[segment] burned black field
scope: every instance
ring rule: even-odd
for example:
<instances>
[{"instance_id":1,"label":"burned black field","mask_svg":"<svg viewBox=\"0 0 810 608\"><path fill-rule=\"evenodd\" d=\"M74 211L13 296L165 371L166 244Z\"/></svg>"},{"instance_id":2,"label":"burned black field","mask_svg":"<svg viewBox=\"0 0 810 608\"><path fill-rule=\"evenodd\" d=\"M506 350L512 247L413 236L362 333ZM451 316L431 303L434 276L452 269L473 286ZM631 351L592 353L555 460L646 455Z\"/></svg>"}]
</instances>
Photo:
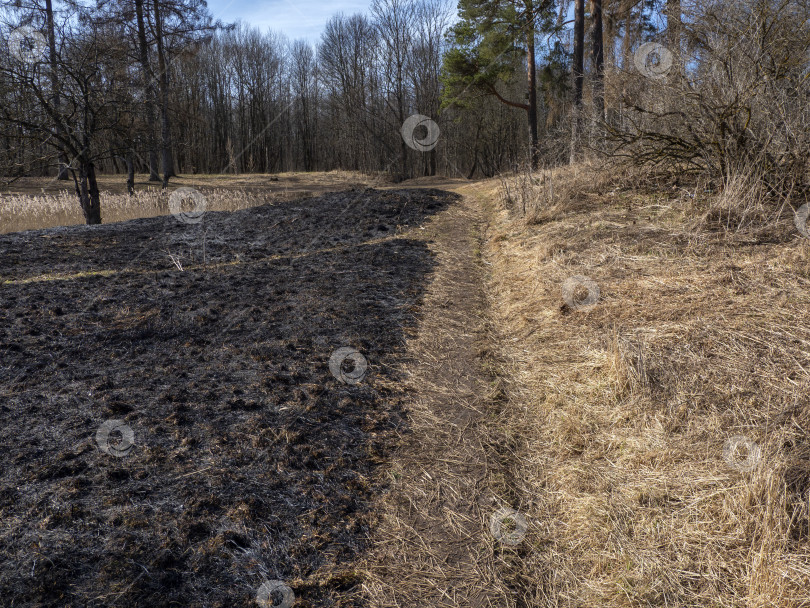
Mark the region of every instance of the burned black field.
<instances>
[{"instance_id":1,"label":"burned black field","mask_svg":"<svg viewBox=\"0 0 810 608\"><path fill-rule=\"evenodd\" d=\"M258 588L266 581L282 581L295 592L297 606L363 606L355 565L365 549L373 515L369 500L386 489L380 469L406 428L397 370L404 357L404 339L418 323L419 303L434 266L421 225L452 201L452 195L435 190L353 191L228 213L205 213L199 223L189 224L170 216L98 226L31 231L0 236L0 602L1 606L254 606ZM369 368L359 384L343 382L330 372L329 358L340 347L353 347L365 357ZM132 431L132 447L124 454L102 449L96 433L109 420L120 420ZM126 441L113 432L110 445L126 448Z\"/></svg>"}]
</instances>

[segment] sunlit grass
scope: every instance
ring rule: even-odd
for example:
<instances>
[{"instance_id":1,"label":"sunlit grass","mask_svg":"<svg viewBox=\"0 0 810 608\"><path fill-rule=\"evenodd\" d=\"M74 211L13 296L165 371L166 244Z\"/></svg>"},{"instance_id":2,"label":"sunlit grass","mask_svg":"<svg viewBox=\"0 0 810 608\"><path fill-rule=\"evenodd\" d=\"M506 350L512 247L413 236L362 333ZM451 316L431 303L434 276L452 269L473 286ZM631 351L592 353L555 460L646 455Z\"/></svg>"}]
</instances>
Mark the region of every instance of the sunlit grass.
<instances>
[{"instance_id":1,"label":"sunlit grass","mask_svg":"<svg viewBox=\"0 0 810 608\"><path fill-rule=\"evenodd\" d=\"M206 211L234 211L268 203L298 198L365 185L373 178L353 172L333 171L317 173L284 173L276 175L191 175L174 178L166 192L158 184L148 182L145 175L136 176L136 193L131 196L126 192L124 177L120 175L100 176L102 222L108 223L169 214L169 197L174 190L181 187L198 189L206 198ZM0 233L60 226L85 224L85 220L72 182L58 182L48 178L28 178L15 183L6 193L0 193Z\"/></svg>"}]
</instances>

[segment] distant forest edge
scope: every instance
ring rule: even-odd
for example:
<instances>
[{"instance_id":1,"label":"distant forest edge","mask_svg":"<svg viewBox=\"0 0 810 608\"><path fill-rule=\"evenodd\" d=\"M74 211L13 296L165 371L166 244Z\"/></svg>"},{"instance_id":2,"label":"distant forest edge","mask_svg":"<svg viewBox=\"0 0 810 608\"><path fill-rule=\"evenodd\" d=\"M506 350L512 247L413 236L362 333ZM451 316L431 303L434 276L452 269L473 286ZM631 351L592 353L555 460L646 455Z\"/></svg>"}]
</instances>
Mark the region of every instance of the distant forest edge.
<instances>
[{"instance_id":1,"label":"distant forest edge","mask_svg":"<svg viewBox=\"0 0 810 608\"><path fill-rule=\"evenodd\" d=\"M88 224L101 222L96 172L126 173L132 190L136 171L165 186L175 174L347 170L388 173L396 180L425 175L488 177L519 167L549 167L598 156L723 178L738 171L754 172L773 192L802 191L807 180L810 7L803 1L735 0L728 2L637 0L460 1L456 7L446 0L373 0L367 15L333 15L316 45L244 25L218 22L202 0L116 0L87 3L52 0L3 1L0 24L5 42L0 48L0 175L5 185L22 176L52 176L72 181ZM410 145L402 126L417 124L411 137L428 145ZM410 123L415 114L434 121Z\"/></svg>"}]
</instances>

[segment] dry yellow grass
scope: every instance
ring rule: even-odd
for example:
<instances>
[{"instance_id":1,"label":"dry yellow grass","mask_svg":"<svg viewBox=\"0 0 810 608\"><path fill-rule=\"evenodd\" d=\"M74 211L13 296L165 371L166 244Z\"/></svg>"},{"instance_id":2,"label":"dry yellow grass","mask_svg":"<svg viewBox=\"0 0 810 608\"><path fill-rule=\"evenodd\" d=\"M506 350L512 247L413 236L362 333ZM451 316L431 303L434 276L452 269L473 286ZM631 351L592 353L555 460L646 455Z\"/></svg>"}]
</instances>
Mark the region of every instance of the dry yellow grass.
<instances>
[{"instance_id":1,"label":"dry yellow grass","mask_svg":"<svg viewBox=\"0 0 810 608\"><path fill-rule=\"evenodd\" d=\"M181 187L195 188L205 195L207 211L234 211L270 202L317 195L332 191L387 183L384 176L365 176L356 172L332 171L316 173L282 173L271 176L262 174L240 175L183 175L171 180L168 192L161 191L159 183L149 183L147 175L136 175L136 195L130 196L126 193L125 176L118 175L99 176L103 222L107 223L168 214L170 193ZM67 225L83 224L85 221L71 182L59 182L51 178L25 178L16 182L0 193L0 233Z\"/></svg>"},{"instance_id":2,"label":"dry yellow grass","mask_svg":"<svg viewBox=\"0 0 810 608\"><path fill-rule=\"evenodd\" d=\"M480 324L448 317L475 289L451 272L460 267L458 243L467 239L435 234L442 267L426 301L436 314L425 318L415 352L434 353L412 368L414 439L425 439L393 471L400 481L384 513L376 550L382 563L366 563L367 591L381 607L441 597L431 605L462 605L472 597L482 606L702 606L723 607L810 606L810 331L810 242L796 231L790 209L767 201L746 179L729 182L720 196L710 194L699 184L672 188L632 175L581 166L540 173L532 179L509 177L509 196L501 180L472 183L425 181L411 184L451 188L481 203L486 219L481 252L486 277ZM433 373L439 362L450 370L473 345L497 377L486 388L470 381L463 394L476 408L475 423L459 433L435 404L453 404L454 376ZM264 186L246 177L211 191L208 209L232 209L263 203ZM488 529L490 510L511 505L526 516L528 534L516 547L496 543ZM575 301L565 304L561 287L573 276L590 277L600 290L594 306L579 307L583 289L573 289ZM147 193L140 202L125 197L120 213L167 213L165 197ZM457 556L435 553L458 537L467 543ZM339 186L339 180L314 185L302 176L298 192ZM24 217L26 199L0 202ZM424 529L411 525L413 517L424 517ZM107 199L105 222L116 207ZM453 499L439 501L437 487ZM436 351L457 358L440 361ZM56 211L69 202L52 201ZM479 345L484 333L491 345Z\"/></svg>"},{"instance_id":3,"label":"dry yellow grass","mask_svg":"<svg viewBox=\"0 0 810 608\"><path fill-rule=\"evenodd\" d=\"M489 204L490 226L485 258L490 266L490 305L508 396L507 420L501 421L517 446L513 483L530 526L514 575L523 578L526 606L810 606L810 542L808 538L808 490L810 486L810 243L794 229L790 211L777 222L731 225L715 213L718 203L698 186L665 193L623 187L629 176L579 167L537 176L525 216L514 194L509 205L498 182L480 186L480 196L502 202ZM575 274L590 277L601 291L596 305L581 308L564 304L560 287ZM730 439L744 437L736 454ZM729 208L728 192L720 203ZM549 180L557 195L549 196Z\"/></svg>"}]
</instances>

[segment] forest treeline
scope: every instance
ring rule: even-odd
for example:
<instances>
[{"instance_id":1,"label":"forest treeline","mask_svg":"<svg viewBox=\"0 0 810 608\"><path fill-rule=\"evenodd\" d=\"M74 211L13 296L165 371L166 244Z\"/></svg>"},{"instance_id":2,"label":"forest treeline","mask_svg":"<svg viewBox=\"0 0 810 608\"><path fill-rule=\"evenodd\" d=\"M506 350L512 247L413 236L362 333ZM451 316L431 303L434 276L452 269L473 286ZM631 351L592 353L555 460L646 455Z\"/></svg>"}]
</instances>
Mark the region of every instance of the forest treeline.
<instances>
[{"instance_id":1,"label":"forest treeline","mask_svg":"<svg viewBox=\"0 0 810 608\"><path fill-rule=\"evenodd\" d=\"M0 50L0 173L7 184L20 176L47 175L72 181L89 224L101 221L97 172L120 172L133 190L136 171L165 186L175 174L304 171L340 169L388 173L397 180L422 175L489 176L521 166L548 167L598 154L718 176L754 167L772 189L799 188L806 181L810 8L803 0L734 0L727 2L641 0L461 0L456 7L444 0L372 0L367 14L333 15L316 44L214 19L204 0L19 0L2 3L3 46ZM401 129L415 113L435 121L437 140L424 147L410 146ZM425 142L429 130L422 123L412 137Z\"/></svg>"}]
</instances>

